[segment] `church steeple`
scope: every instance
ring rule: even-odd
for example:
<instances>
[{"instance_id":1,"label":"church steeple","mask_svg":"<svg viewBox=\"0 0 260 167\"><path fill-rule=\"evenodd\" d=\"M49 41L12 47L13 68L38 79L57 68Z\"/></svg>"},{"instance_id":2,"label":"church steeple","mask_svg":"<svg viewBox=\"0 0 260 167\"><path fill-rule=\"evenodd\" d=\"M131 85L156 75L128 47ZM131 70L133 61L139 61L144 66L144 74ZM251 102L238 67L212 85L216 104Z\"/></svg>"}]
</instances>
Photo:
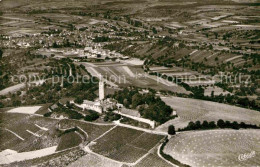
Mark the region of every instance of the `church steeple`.
<instances>
[{"instance_id":1,"label":"church steeple","mask_svg":"<svg viewBox=\"0 0 260 167\"><path fill-rule=\"evenodd\" d=\"M99 82L99 99L100 101L104 100L105 96L105 84L103 80L101 79Z\"/></svg>"}]
</instances>

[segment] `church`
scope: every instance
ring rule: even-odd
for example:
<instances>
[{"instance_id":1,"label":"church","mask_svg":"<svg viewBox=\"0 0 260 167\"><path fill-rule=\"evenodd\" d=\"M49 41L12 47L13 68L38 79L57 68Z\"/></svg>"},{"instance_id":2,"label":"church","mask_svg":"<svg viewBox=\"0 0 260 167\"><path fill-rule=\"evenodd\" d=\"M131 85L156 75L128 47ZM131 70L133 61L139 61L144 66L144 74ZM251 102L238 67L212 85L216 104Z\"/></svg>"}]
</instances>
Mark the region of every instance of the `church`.
<instances>
[{"instance_id":1,"label":"church","mask_svg":"<svg viewBox=\"0 0 260 167\"><path fill-rule=\"evenodd\" d=\"M81 107L84 111L84 109L88 110L92 110L98 112L98 113L102 113L106 111L106 109L111 108L116 105L116 102L110 99L105 99L105 82L101 80L100 82L99 80L99 96L97 100L95 101L84 100L82 104L81 105L77 104L74 104L79 107ZM72 103L74 103L73 101Z\"/></svg>"}]
</instances>

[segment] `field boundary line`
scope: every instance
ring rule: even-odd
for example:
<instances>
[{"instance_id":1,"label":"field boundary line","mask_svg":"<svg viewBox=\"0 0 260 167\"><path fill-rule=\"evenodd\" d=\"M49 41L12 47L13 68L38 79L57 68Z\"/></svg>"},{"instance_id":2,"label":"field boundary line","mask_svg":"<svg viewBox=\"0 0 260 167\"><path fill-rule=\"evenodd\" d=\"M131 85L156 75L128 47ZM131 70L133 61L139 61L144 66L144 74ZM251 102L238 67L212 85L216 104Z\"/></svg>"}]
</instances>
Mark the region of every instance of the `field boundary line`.
<instances>
[{"instance_id":1,"label":"field boundary line","mask_svg":"<svg viewBox=\"0 0 260 167\"><path fill-rule=\"evenodd\" d=\"M159 145L157 144L159 143L164 139L161 139L156 145L149 150L147 151L146 149L147 153L145 154L137 160L134 164L135 165L136 165L141 161L147 156L152 153L150 152Z\"/></svg>"},{"instance_id":2,"label":"field boundary line","mask_svg":"<svg viewBox=\"0 0 260 167\"><path fill-rule=\"evenodd\" d=\"M131 163L123 162L112 159L97 153L93 152L88 146L88 144L85 148L84 146L85 149L84 150L90 154L93 154L101 158L106 159L110 161L112 161L120 164L123 165L123 164L130 165L130 166L134 164Z\"/></svg>"},{"instance_id":3,"label":"field boundary line","mask_svg":"<svg viewBox=\"0 0 260 167\"><path fill-rule=\"evenodd\" d=\"M111 128L107 131L92 141L92 142L96 142L95 141L101 138L111 131L117 127L117 125Z\"/></svg>"},{"instance_id":4,"label":"field boundary line","mask_svg":"<svg viewBox=\"0 0 260 167\"><path fill-rule=\"evenodd\" d=\"M13 134L20 139L24 141L25 139L20 136L14 132L6 128L5 129Z\"/></svg>"}]
</instances>

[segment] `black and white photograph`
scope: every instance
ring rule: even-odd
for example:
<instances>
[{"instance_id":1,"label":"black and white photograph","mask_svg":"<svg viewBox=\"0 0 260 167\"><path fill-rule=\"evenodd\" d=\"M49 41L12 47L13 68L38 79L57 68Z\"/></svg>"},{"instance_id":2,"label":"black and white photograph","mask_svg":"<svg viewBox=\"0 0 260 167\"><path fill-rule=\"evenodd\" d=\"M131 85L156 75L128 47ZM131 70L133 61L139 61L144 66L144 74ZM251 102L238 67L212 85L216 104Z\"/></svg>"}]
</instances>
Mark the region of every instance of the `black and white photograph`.
<instances>
[{"instance_id":1,"label":"black and white photograph","mask_svg":"<svg viewBox=\"0 0 260 167\"><path fill-rule=\"evenodd\" d=\"M207 167L260 167L260 0L0 0L0 167Z\"/></svg>"}]
</instances>

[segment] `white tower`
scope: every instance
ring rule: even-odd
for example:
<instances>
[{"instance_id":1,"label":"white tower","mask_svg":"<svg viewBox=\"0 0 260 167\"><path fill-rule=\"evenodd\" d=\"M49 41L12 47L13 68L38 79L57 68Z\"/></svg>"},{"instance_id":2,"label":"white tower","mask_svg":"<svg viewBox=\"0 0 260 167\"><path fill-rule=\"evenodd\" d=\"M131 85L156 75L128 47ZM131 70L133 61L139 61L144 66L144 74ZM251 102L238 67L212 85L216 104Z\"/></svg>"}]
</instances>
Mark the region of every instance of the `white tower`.
<instances>
[{"instance_id":1,"label":"white tower","mask_svg":"<svg viewBox=\"0 0 260 167\"><path fill-rule=\"evenodd\" d=\"M99 100L103 100L105 97L105 85L103 81L101 81L103 80L99 81Z\"/></svg>"}]
</instances>

